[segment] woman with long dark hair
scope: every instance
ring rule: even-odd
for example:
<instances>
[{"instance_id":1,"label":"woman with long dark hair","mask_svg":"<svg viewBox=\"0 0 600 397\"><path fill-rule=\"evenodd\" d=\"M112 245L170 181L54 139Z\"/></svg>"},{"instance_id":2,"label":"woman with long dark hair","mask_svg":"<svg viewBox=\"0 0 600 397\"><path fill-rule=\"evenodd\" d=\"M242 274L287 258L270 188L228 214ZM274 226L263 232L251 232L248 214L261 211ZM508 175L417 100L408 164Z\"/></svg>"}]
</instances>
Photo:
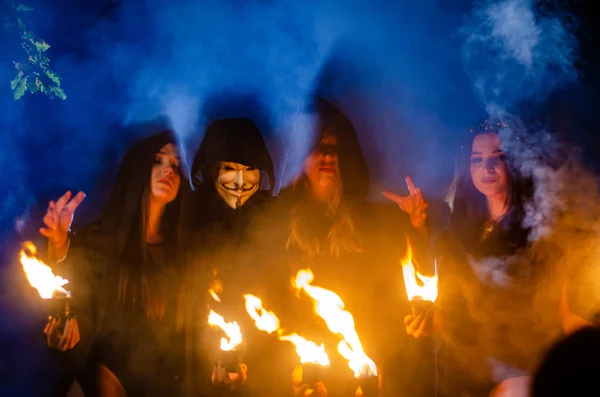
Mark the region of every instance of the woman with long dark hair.
<instances>
[{"instance_id":1,"label":"woman with long dark hair","mask_svg":"<svg viewBox=\"0 0 600 397\"><path fill-rule=\"evenodd\" d=\"M529 375L546 347L566 329L566 324L571 316L564 293L564 269L560 268L561 249L542 239L534 241L525 222L527 209L534 192L533 181L520 173L519 160L501 131L509 127L506 123L485 121L468 132L461 146L455 178L449 190L447 201L451 211L447 228L436 240L434 247L439 273L439 296L433 321L417 321L409 315L405 319L406 331L417 338L437 330L442 339L440 352L441 388L442 396L489 396L493 389L500 396L508 387L515 396L527 395Z\"/></svg>"},{"instance_id":2,"label":"woman with long dark hair","mask_svg":"<svg viewBox=\"0 0 600 397\"><path fill-rule=\"evenodd\" d=\"M105 206L99 221L85 227L80 233L81 239L72 246L63 268L71 272L72 311L77 317L80 341L72 348L64 352L64 357L78 372L78 378L87 396L102 395L180 395L182 390L184 313L184 254L186 230L184 213L188 188L183 172L174 136L169 130L140 141L129 150L122 163L112 192ZM57 337L56 328L51 325L45 330L50 344Z\"/></svg>"}]
</instances>

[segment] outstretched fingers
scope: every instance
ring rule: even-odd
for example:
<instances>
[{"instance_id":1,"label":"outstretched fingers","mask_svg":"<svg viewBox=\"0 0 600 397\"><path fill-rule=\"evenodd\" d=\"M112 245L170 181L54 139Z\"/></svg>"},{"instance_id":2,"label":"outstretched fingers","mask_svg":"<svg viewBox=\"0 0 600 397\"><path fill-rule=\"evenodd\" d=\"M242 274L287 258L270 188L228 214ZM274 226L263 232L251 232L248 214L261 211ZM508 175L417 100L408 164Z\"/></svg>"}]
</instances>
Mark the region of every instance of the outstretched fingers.
<instances>
[{"instance_id":1,"label":"outstretched fingers","mask_svg":"<svg viewBox=\"0 0 600 397\"><path fill-rule=\"evenodd\" d=\"M85 193L82 191L80 191L69 201L65 208L72 214L83 201L85 198Z\"/></svg>"},{"instance_id":2,"label":"outstretched fingers","mask_svg":"<svg viewBox=\"0 0 600 397\"><path fill-rule=\"evenodd\" d=\"M414 183L414 182L410 176L406 176L405 179L406 184L408 188L410 195L416 195L418 189L420 192L420 188L419 190Z\"/></svg>"}]
</instances>

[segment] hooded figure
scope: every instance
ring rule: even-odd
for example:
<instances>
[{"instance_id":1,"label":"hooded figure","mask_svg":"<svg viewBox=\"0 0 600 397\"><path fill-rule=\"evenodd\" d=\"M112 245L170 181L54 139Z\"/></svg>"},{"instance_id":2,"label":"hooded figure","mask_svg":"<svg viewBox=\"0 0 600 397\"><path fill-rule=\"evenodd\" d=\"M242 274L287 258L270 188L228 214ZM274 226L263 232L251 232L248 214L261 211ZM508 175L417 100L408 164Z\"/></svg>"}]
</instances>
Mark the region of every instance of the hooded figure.
<instances>
[{"instance_id":1,"label":"hooded figure","mask_svg":"<svg viewBox=\"0 0 600 397\"><path fill-rule=\"evenodd\" d=\"M254 122L248 118L219 119L209 125L193 162L192 172L195 189L193 203L195 207L194 218L193 267L196 273L194 280L199 311L203 311L208 297L210 307L228 319L238 309L244 286L243 277L240 271L240 252L238 247L245 242L253 230L254 220L263 213L263 209L272 201L271 195L274 184L274 169L273 162L262 136ZM200 359L199 368L195 373L202 373L197 378L210 378L210 368L214 360L214 349L218 348L221 335L217 332L205 332L203 327L196 334L202 336L194 342L194 350ZM219 305L207 295L209 287L220 296L223 303ZM195 317L206 318L207 313L199 312ZM204 388L203 383L196 387ZM224 291L219 287L224 285Z\"/></svg>"},{"instance_id":2,"label":"hooded figure","mask_svg":"<svg viewBox=\"0 0 600 397\"><path fill-rule=\"evenodd\" d=\"M369 203L365 200L369 189L369 171L353 125L341 111L325 100L317 98L313 106L319 121L312 151L306 158L301 172L289 187L283 190L253 241L255 259L247 261L248 267L261 269L247 274L257 274L253 277L245 277L246 292L260 296L265 307L278 316L285 331L294 332L319 344L324 342L331 361L331 370L324 371L329 396L352 396L356 389L356 382L347 362L335 352L340 337L331 332L315 312L313 303L304 292L293 290L291 281L300 269L310 268L314 275L314 285L328 289L338 295L354 318L355 327L365 352L383 372L384 395L420 395L421 385L408 380L415 375L408 362L416 363L414 342L402 334L403 317L410 312L404 289L400 260L406 254L406 234L410 235L415 252L421 247L405 213L393 205ZM259 363L270 358L270 370L277 368L277 375L272 377L271 396L290 392L292 368L300 362L290 343L279 342L273 353L266 349L253 353ZM302 381L293 390L301 394ZM427 374L421 373L422 382L428 383ZM396 388L396 382L413 387ZM259 381L257 389L264 387ZM248 362L249 371L253 366ZM249 372L248 383L252 380Z\"/></svg>"},{"instance_id":3,"label":"hooded figure","mask_svg":"<svg viewBox=\"0 0 600 397\"><path fill-rule=\"evenodd\" d=\"M261 206L271 194L274 184L274 168L272 159L260 132L252 120L245 118L218 119L209 125L194 160L192 167L193 182L196 190L194 200L196 207L195 221L197 228L236 234L242 232L251 213Z\"/></svg>"},{"instance_id":4,"label":"hooded figure","mask_svg":"<svg viewBox=\"0 0 600 397\"><path fill-rule=\"evenodd\" d=\"M184 310L182 297L186 232L184 207L189 195L172 133L166 131L140 141L129 150L122 162L114 187L98 221L85 227L73 236L71 249L62 267L71 274L72 312L76 314L80 332L80 341L74 348L63 353L64 357L77 371L80 383L87 395L94 395L107 386L107 379L114 374L128 395L180 395L182 386ZM157 226L157 230L151 231L151 225Z\"/></svg>"}]
</instances>

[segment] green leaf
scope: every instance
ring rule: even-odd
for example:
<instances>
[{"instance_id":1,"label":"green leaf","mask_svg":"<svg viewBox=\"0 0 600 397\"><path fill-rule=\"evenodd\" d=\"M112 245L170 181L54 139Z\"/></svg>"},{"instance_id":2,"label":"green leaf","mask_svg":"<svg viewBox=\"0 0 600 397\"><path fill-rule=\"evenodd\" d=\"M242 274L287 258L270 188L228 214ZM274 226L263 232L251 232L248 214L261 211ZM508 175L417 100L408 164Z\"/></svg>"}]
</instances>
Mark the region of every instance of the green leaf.
<instances>
[{"instance_id":1,"label":"green leaf","mask_svg":"<svg viewBox=\"0 0 600 397\"><path fill-rule=\"evenodd\" d=\"M31 11L35 9L23 4L19 4L16 9L16 11L21 12Z\"/></svg>"},{"instance_id":2,"label":"green leaf","mask_svg":"<svg viewBox=\"0 0 600 397\"><path fill-rule=\"evenodd\" d=\"M65 100L67 97L64 91L59 87L51 87L51 91L59 98L63 100Z\"/></svg>"},{"instance_id":3,"label":"green leaf","mask_svg":"<svg viewBox=\"0 0 600 397\"><path fill-rule=\"evenodd\" d=\"M49 69L48 68L45 72L46 76L57 85L60 85L60 79L56 73Z\"/></svg>"},{"instance_id":4,"label":"green leaf","mask_svg":"<svg viewBox=\"0 0 600 397\"><path fill-rule=\"evenodd\" d=\"M35 94L38 90L38 89L35 83L33 84L28 84L27 87L29 91L31 94Z\"/></svg>"},{"instance_id":5,"label":"green leaf","mask_svg":"<svg viewBox=\"0 0 600 397\"><path fill-rule=\"evenodd\" d=\"M46 68L49 66L49 58L44 56L36 56L36 58L38 61L41 67L45 69Z\"/></svg>"},{"instance_id":6,"label":"green leaf","mask_svg":"<svg viewBox=\"0 0 600 397\"><path fill-rule=\"evenodd\" d=\"M11 81L11 89L14 90L15 90L23 78L24 74L22 71L19 71L15 78Z\"/></svg>"},{"instance_id":7,"label":"green leaf","mask_svg":"<svg viewBox=\"0 0 600 397\"><path fill-rule=\"evenodd\" d=\"M0 16L0 23L5 30L19 42L24 53L18 62L13 62L16 73L10 84L15 100L22 98L28 91L33 94L41 92L51 98L56 98L66 99L66 94L60 86L61 78L50 67L50 57L46 56L50 45L42 39L36 36L35 32L31 30L31 24L25 19L24 12L31 12L33 8L25 4L20 4L20 0L4 0L5 6L10 12L6 15Z\"/></svg>"},{"instance_id":8,"label":"green leaf","mask_svg":"<svg viewBox=\"0 0 600 397\"><path fill-rule=\"evenodd\" d=\"M21 80L19 84L14 91L14 100L18 100L23 97L27 89L27 77L26 77Z\"/></svg>"},{"instance_id":9,"label":"green leaf","mask_svg":"<svg viewBox=\"0 0 600 397\"><path fill-rule=\"evenodd\" d=\"M39 41L35 41L31 40L32 42L36 47L36 49L40 52L44 52L50 48L50 44L49 46L44 40Z\"/></svg>"}]
</instances>

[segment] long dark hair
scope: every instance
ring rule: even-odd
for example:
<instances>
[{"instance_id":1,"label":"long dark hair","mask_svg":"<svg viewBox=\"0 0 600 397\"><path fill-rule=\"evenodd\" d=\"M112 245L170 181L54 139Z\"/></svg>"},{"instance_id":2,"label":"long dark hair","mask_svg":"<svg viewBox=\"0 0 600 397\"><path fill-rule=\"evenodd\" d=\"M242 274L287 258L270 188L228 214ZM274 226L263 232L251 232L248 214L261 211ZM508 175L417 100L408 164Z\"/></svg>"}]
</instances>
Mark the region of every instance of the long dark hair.
<instances>
[{"instance_id":1,"label":"long dark hair","mask_svg":"<svg viewBox=\"0 0 600 397\"><path fill-rule=\"evenodd\" d=\"M165 272L172 272L179 278L183 269L183 256L182 249L185 243L183 235L184 225L184 199L180 189L175 200L167 204L161 218L160 233L164 238L162 243L164 254L164 260L161 264L151 260L148 254L148 245L145 238L148 218L150 195L149 185L145 190L140 202L139 212L136 217L135 226L130 236L129 242L119 262L119 301L125 306L137 307L142 306L148 318L159 318L163 316L166 308L167 302L164 284L172 280L161 280Z\"/></svg>"},{"instance_id":2,"label":"long dark hair","mask_svg":"<svg viewBox=\"0 0 600 397\"><path fill-rule=\"evenodd\" d=\"M506 198L507 214L499 223L485 243L482 240L483 229L488 217L488 210L485 196L477 190L473 183L470 173L470 159L473 141L476 136L482 134L498 134L504 128L508 128L508 124L498 121L491 122L486 120L481 123L476 127L471 128L461 141L454 179L447 193L446 200L451 210L448 228L463 245L472 251L504 249L509 247L518 248L526 244L527 232L521 225L524 215L524 205L531 196L532 192L532 183L531 179L523 177L519 171L516 159L509 153L505 153L505 159L508 175L508 193ZM484 254L493 252L480 252Z\"/></svg>"},{"instance_id":3,"label":"long dark hair","mask_svg":"<svg viewBox=\"0 0 600 397\"><path fill-rule=\"evenodd\" d=\"M151 171L155 161L156 153L168 143L176 144L175 136L169 129L161 133L144 139L136 144L128 151L123 160L111 195L108 200L99 223L102 231L111 236L113 251L111 257L116 263L119 303L125 307L141 308L149 318L160 318L164 313L167 299L161 278L165 270L177 272L182 269L187 226L184 215L189 188L183 169L178 170L181 176L180 189L175 199L166 206L161 219L161 234L164 238L162 245L164 256L164 263L154 263L149 257L145 236L149 207Z\"/></svg>"}]
</instances>

